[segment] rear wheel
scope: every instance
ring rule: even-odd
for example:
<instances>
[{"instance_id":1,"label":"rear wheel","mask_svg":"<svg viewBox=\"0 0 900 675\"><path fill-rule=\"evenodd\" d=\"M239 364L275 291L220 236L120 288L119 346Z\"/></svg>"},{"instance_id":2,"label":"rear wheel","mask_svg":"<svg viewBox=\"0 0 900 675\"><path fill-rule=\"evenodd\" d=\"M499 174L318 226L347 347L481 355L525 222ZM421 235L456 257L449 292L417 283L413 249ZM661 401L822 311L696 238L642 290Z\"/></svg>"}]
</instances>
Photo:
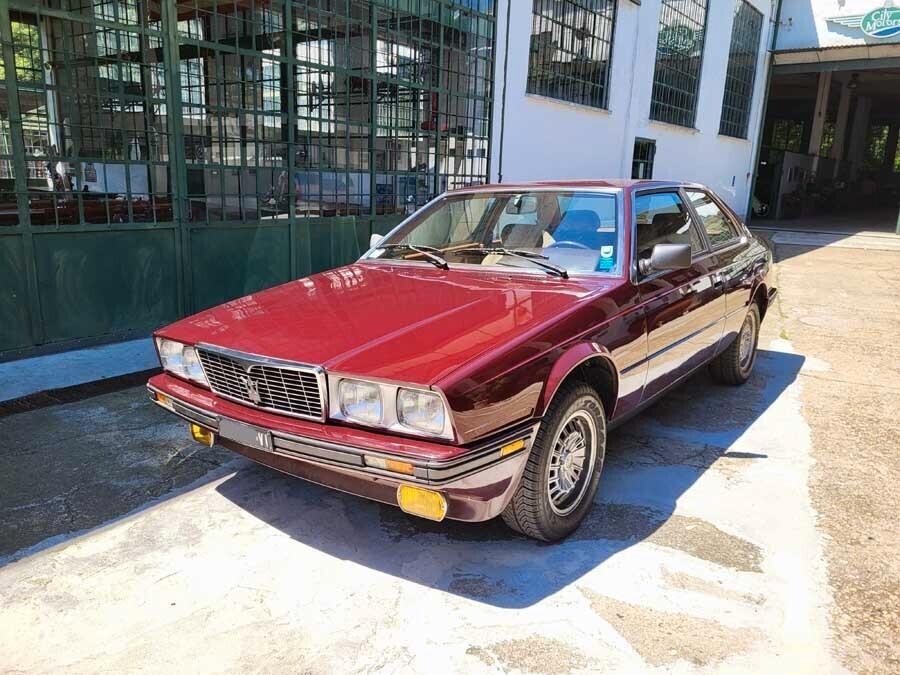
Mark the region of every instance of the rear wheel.
<instances>
[{"instance_id":1,"label":"rear wheel","mask_svg":"<svg viewBox=\"0 0 900 675\"><path fill-rule=\"evenodd\" d=\"M760 322L760 316L758 304L752 303L740 331L729 347L712 361L710 365L710 371L714 379L723 384L738 385L745 383L749 378L756 360Z\"/></svg>"},{"instance_id":2,"label":"rear wheel","mask_svg":"<svg viewBox=\"0 0 900 675\"><path fill-rule=\"evenodd\" d=\"M547 412L538 432L521 481L512 499L502 514L503 520L513 529L532 538L544 541L555 541L563 538L576 529L592 506L605 456L606 432L606 420L602 403L595 390L584 383L572 383L561 388Z\"/></svg>"}]
</instances>

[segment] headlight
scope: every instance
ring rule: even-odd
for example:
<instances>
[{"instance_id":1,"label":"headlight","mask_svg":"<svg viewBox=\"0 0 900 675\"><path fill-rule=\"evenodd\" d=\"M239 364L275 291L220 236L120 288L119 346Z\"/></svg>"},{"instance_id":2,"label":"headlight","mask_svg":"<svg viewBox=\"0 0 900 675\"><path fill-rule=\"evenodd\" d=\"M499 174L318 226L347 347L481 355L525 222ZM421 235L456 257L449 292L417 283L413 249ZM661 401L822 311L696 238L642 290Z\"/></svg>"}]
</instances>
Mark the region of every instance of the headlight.
<instances>
[{"instance_id":1,"label":"headlight","mask_svg":"<svg viewBox=\"0 0 900 675\"><path fill-rule=\"evenodd\" d=\"M381 423L383 418L383 405L380 387L376 384L356 380L342 379L339 385L339 403L341 411L348 419L366 424L377 425Z\"/></svg>"},{"instance_id":2,"label":"headlight","mask_svg":"<svg viewBox=\"0 0 900 675\"><path fill-rule=\"evenodd\" d=\"M207 387L209 386L201 365L195 348L175 341L163 338L156 338L157 349L163 369L177 376L190 380Z\"/></svg>"},{"instance_id":3,"label":"headlight","mask_svg":"<svg viewBox=\"0 0 900 675\"><path fill-rule=\"evenodd\" d=\"M337 420L351 422L403 434L446 439L454 439L450 413L440 391L408 387L387 381L369 381L352 376L346 378L337 373L328 373L329 418ZM380 468L376 457L374 466Z\"/></svg>"},{"instance_id":4,"label":"headlight","mask_svg":"<svg viewBox=\"0 0 900 675\"><path fill-rule=\"evenodd\" d=\"M398 421L405 426L431 434L439 435L444 431L445 421L445 412L443 402L440 396L434 393L418 390L399 388L397 394L397 413Z\"/></svg>"}]
</instances>

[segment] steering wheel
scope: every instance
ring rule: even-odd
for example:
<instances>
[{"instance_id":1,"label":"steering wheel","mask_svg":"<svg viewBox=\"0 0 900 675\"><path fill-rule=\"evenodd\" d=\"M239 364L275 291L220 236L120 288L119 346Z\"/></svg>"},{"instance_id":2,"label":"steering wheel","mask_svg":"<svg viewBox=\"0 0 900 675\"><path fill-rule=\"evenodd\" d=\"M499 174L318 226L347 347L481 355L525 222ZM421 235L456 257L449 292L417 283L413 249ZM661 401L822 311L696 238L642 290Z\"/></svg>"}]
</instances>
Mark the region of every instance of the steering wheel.
<instances>
[{"instance_id":1,"label":"steering wheel","mask_svg":"<svg viewBox=\"0 0 900 675\"><path fill-rule=\"evenodd\" d=\"M574 248L586 250L592 250L590 247L579 242L572 241L568 240L564 240L560 241L556 241L544 248Z\"/></svg>"}]
</instances>

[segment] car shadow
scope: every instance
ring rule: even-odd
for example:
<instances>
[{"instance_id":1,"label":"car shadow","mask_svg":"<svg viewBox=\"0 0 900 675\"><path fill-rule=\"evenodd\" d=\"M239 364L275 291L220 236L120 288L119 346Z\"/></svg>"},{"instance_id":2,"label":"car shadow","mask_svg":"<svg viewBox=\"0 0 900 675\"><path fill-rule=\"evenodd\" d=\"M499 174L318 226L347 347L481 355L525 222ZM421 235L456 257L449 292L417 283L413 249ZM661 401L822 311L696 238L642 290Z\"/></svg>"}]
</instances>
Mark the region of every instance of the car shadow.
<instances>
[{"instance_id":1,"label":"car shadow","mask_svg":"<svg viewBox=\"0 0 900 675\"><path fill-rule=\"evenodd\" d=\"M329 490L251 463L217 487L220 493L244 510L301 543L338 558L416 583L503 608L525 608L561 590L617 553L646 539L743 570L759 571L761 553L750 543L706 526L706 536L718 536L718 540L696 541L695 526L677 522L680 516L673 517L678 499L715 463L724 460L739 462L766 461L767 455L741 444L741 450L731 450L737 440L760 418L796 378L805 358L789 353L761 350L753 377L743 388L715 385L703 370L646 411L610 433L605 467L594 508L579 529L565 541L551 545L533 541L508 530L499 518L486 523L432 522L408 516L398 509ZM685 530L678 537L665 532L675 527Z\"/></svg>"}]
</instances>

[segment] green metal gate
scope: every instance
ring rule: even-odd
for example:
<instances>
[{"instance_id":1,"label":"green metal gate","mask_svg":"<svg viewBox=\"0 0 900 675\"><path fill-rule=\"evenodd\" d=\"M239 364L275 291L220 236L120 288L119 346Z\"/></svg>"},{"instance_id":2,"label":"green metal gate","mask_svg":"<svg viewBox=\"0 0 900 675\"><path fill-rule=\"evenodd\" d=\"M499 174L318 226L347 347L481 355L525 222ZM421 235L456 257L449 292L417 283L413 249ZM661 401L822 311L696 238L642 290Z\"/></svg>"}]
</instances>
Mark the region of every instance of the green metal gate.
<instances>
[{"instance_id":1,"label":"green metal gate","mask_svg":"<svg viewBox=\"0 0 900 675\"><path fill-rule=\"evenodd\" d=\"M488 171L495 21L494 0L194 0L174 3L143 0L0 0L0 88L0 241L0 359L40 345L144 332L175 318L272 285L351 261L365 248L371 232L384 232L443 189L484 181Z\"/></svg>"}]
</instances>

